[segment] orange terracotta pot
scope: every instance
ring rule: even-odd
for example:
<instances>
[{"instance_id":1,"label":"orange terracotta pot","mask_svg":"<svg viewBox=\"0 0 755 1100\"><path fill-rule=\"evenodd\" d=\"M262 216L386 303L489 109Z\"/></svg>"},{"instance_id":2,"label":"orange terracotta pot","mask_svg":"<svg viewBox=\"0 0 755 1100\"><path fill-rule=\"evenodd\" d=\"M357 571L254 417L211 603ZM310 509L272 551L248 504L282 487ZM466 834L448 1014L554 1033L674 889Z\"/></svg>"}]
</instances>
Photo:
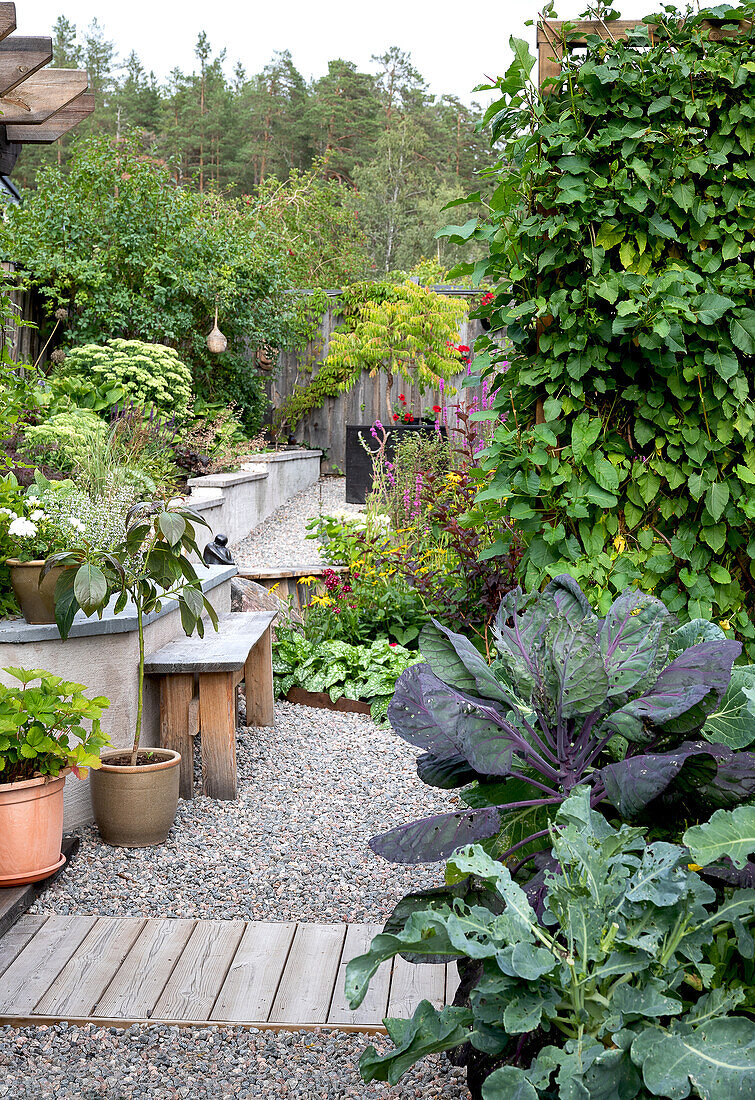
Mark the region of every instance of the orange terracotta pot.
<instances>
[{"instance_id":1,"label":"orange terracotta pot","mask_svg":"<svg viewBox=\"0 0 755 1100\"><path fill-rule=\"evenodd\" d=\"M63 824L63 793L67 772L56 778L40 777L18 782L0 785L0 887L25 884L46 878L64 863L64 858L61 854Z\"/></svg>"}]
</instances>

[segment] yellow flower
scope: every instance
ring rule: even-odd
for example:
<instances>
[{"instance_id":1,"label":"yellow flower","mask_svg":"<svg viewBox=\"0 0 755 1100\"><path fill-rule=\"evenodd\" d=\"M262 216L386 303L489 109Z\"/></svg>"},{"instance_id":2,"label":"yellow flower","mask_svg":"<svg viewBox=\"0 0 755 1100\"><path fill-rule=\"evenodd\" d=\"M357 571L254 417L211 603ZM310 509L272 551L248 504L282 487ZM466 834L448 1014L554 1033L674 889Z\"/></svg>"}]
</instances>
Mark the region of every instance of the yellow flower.
<instances>
[{"instance_id":1,"label":"yellow flower","mask_svg":"<svg viewBox=\"0 0 755 1100\"><path fill-rule=\"evenodd\" d=\"M727 618L719 621L719 626L725 631L731 629L730 622Z\"/></svg>"},{"instance_id":2,"label":"yellow flower","mask_svg":"<svg viewBox=\"0 0 755 1100\"><path fill-rule=\"evenodd\" d=\"M618 534L613 540L613 544L619 554L623 553L626 548L626 541L622 535Z\"/></svg>"},{"instance_id":3,"label":"yellow flower","mask_svg":"<svg viewBox=\"0 0 755 1100\"><path fill-rule=\"evenodd\" d=\"M691 871L698 872L704 868L702 866L695 863L689 863L687 868Z\"/></svg>"}]
</instances>

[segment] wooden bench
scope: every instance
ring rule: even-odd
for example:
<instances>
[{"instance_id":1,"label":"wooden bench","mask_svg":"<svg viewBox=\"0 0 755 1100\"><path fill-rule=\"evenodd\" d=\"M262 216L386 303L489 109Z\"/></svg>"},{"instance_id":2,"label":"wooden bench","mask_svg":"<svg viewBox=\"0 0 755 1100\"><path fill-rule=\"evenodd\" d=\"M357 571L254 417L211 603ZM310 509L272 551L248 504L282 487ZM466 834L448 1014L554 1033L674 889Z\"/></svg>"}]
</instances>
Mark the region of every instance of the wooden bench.
<instances>
[{"instance_id":1,"label":"wooden bench","mask_svg":"<svg viewBox=\"0 0 755 1100\"><path fill-rule=\"evenodd\" d=\"M244 679L247 725L273 726L274 716L271 627L277 612L230 613L221 618L217 632L207 625L204 638L193 636L174 640L145 658L145 673L160 678L160 740L162 746L179 752L182 758L180 768L180 796L188 799L193 796L193 737L200 731L202 739L202 778L204 795L231 801L237 797L236 751L236 687Z\"/></svg>"}]
</instances>

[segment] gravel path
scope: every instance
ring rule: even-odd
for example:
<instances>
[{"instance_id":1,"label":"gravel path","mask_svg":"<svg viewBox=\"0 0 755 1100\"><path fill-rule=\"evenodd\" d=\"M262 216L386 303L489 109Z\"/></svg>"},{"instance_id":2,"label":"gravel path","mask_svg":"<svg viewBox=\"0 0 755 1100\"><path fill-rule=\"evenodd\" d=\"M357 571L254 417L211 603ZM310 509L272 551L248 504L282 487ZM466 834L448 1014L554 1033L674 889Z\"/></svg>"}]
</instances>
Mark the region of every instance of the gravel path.
<instances>
[{"instance_id":1,"label":"gravel path","mask_svg":"<svg viewBox=\"0 0 755 1100\"><path fill-rule=\"evenodd\" d=\"M296 566L316 566L328 564L321 558L317 541L306 539L306 522L321 513L344 511L356 513L363 511L363 506L345 503L345 478L327 477L286 502L243 540L230 549L237 564L249 567L286 569Z\"/></svg>"},{"instance_id":2,"label":"gravel path","mask_svg":"<svg viewBox=\"0 0 755 1100\"><path fill-rule=\"evenodd\" d=\"M71 868L39 898L34 912L319 921L381 921L405 891L442 881L441 867L411 867L392 865L371 853L366 842L375 833L430 813L453 808L453 795L425 786L416 778L413 750L390 731L361 716L319 710L278 701L275 729L241 728L237 738L239 797L234 803L200 797L180 802L176 822L164 847L120 850L103 844L94 828L83 829L80 853Z\"/></svg>"},{"instance_id":3,"label":"gravel path","mask_svg":"<svg viewBox=\"0 0 755 1100\"><path fill-rule=\"evenodd\" d=\"M468 1096L461 1071L453 1069L440 1057L428 1059L408 1072L398 1086L361 1082L357 1067L359 1056L369 1040L367 1036L322 1032L273 1033L237 1028L182 1029L156 1025L131 1027L125 1030L61 1025L26 1029L0 1028L0 1097L10 1100L237 1100L458 1100ZM382 1050L388 1044L384 1036L372 1040Z\"/></svg>"}]
</instances>

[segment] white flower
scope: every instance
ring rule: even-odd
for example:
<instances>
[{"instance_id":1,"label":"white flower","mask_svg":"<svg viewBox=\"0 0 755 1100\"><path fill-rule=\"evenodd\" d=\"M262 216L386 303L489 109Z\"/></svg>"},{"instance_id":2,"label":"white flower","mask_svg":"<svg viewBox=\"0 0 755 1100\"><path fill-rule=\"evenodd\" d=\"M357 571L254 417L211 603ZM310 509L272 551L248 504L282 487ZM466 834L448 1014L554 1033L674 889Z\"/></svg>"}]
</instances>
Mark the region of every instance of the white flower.
<instances>
[{"instance_id":1,"label":"white flower","mask_svg":"<svg viewBox=\"0 0 755 1100\"><path fill-rule=\"evenodd\" d=\"M83 532L85 529L85 524L80 520L74 517L67 517L68 524L79 532Z\"/></svg>"},{"instance_id":2,"label":"white flower","mask_svg":"<svg viewBox=\"0 0 755 1100\"><path fill-rule=\"evenodd\" d=\"M42 509L36 509L30 513L30 519L34 521L44 520L47 517Z\"/></svg>"},{"instance_id":3,"label":"white flower","mask_svg":"<svg viewBox=\"0 0 755 1100\"><path fill-rule=\"evenodd\" d=\"M29 520L18 516L9 526L9 534L21 537L34 537L37 533L37 525Z\"/></svg>"},{"instance_id":4,"label":"white flower","mask_svg":"<svg viewBox=\"0 0 755 1100\"><path fill-rule=\"evenodd\" d=\"M10 509L6 507L0 507L0 513L14 518L18 518L16 513Z\"/></svg>"}]
</instances>

